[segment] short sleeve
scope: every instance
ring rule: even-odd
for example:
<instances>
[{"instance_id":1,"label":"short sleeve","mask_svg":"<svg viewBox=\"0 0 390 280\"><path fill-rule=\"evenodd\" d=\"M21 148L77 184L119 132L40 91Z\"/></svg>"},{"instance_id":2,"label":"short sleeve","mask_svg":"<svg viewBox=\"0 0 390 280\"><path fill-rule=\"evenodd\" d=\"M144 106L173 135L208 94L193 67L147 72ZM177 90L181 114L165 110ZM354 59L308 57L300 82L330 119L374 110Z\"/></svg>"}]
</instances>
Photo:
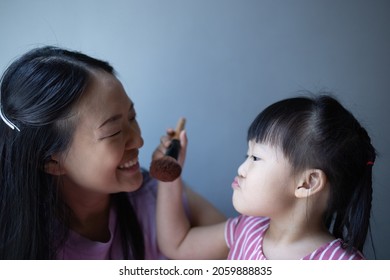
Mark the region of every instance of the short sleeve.
<instances>
[{"instance_id":1,"label":"short sleeve","mask_svg":"<svg viewBox=\"0 0 390 280\"><path fill-rule=\"evenodd\" d=\"M229 218L226 223L225 228L225 240L228 247L230 249L233 244L234 244L236 229L239 222L240 216L233 218Z\"/></svg>"}]
</instances>

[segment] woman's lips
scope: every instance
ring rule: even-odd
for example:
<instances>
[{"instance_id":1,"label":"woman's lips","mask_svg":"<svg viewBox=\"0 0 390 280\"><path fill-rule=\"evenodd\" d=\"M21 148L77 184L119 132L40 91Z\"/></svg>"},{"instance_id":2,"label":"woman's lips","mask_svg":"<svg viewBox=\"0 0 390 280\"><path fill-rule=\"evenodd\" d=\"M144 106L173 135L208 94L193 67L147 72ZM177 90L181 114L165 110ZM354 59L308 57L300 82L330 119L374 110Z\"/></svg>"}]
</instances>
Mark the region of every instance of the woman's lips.
<instances>
[{"instance_id":1,"label":"woman's lips","mask_svg":"<svg viewBox=\"0 0 390 280\"><path fill-rule=\"evenodd\" d=\"M138 158L134 158L136 159L130 160L128 161L123 164L122 163L119 167L119 169L126 169L130 168L138 163Z\"/></svg>"},{"instance_id":2,"label":"woman's lips","mask_svg":"<svg viewBox=\"0 0 390 280\"><path fill-rule=\"evenodd\" d=\"M118 169L120 171L124 174L132 175L139 172L140 168L139 161L138 163L138 158L131 160L119 166Z\"/></svg>"}]
</instances>

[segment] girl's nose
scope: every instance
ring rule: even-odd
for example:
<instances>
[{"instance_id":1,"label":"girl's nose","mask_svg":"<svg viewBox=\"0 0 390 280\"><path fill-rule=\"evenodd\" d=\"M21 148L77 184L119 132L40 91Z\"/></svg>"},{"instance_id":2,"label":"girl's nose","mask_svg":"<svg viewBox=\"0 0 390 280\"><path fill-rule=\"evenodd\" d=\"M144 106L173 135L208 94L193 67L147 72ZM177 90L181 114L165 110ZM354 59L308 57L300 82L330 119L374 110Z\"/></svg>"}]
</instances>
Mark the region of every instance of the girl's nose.
<instances>
[{"instance_id":1,"label":"girl's nose","mask_svg":"<svg viewBox=\"0 0 390 280\"><path fill-rule=\"evenodd\" d=\"M246 161L245 161L239 166L238 171L239 178L240 177L246 177Z\"/></svg>"}]
</instances>

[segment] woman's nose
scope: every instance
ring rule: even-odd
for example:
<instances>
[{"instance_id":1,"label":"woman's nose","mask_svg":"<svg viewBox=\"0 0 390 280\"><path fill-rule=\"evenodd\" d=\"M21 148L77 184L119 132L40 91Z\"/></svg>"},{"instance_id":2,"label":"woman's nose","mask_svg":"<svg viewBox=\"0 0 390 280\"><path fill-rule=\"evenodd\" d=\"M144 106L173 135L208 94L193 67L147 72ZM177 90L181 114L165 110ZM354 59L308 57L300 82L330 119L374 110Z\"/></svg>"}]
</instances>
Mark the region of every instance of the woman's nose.
<instances>
[{"instance_id":1,"label":"woman's nose","mask_svg":"<svg viewBox=\"0 0 390 280\"><path fill-rule=\"evenodd\" d=\"M140 129L138 125L139 124L131 124L127 127L126 132L127 130L126 137L126 143L125 148L128 149L140 148L143 146L144 142L143 138L142 138Z\"/></svg>"}]
</instances>

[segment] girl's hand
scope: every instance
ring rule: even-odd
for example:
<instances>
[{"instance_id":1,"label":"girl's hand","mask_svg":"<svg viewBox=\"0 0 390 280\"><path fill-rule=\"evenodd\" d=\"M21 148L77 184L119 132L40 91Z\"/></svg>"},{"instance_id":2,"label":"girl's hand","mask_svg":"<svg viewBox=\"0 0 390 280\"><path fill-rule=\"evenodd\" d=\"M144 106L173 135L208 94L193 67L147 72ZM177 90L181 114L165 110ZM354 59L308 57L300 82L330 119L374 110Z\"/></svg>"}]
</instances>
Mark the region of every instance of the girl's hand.
<instances>
[{"instance_id":1,"label":"girl's hand","mask_svg":"<svg viewBox=\"0 0 390 280\"><path fill-rule=\"evenodd\" d=\"M156 160L164 156L168 147L169 147L171 141L175 135L175 130L171 128L170 128L168 129L167 130L167 134L161 137L160 140L160 145L157 147L152 156L152 160ZM187 135L185 130L181 131L179 136L180 144L181 146L179 155L177 160L179 164L183 167L185 162L186 152L188 141Z\"/></svg>"}]
</instances>

